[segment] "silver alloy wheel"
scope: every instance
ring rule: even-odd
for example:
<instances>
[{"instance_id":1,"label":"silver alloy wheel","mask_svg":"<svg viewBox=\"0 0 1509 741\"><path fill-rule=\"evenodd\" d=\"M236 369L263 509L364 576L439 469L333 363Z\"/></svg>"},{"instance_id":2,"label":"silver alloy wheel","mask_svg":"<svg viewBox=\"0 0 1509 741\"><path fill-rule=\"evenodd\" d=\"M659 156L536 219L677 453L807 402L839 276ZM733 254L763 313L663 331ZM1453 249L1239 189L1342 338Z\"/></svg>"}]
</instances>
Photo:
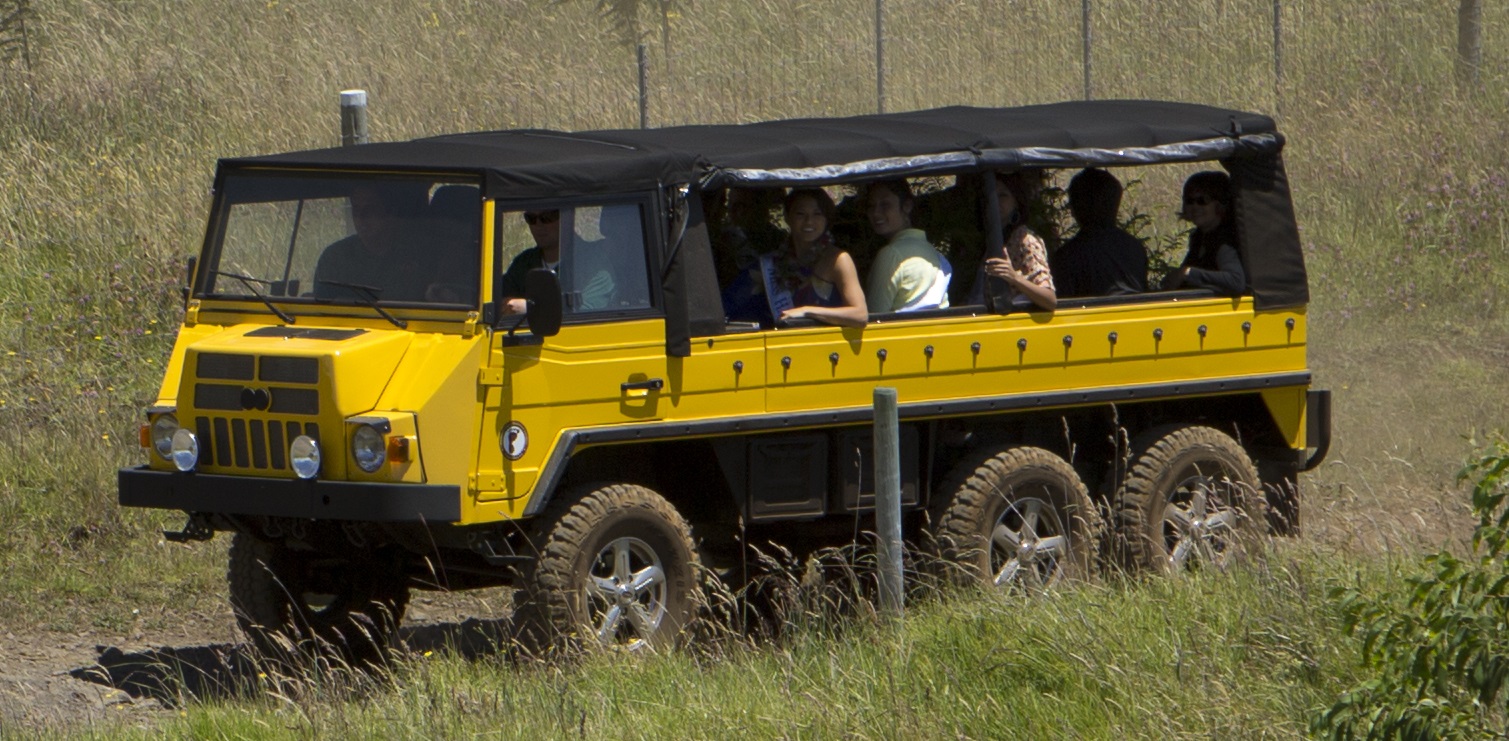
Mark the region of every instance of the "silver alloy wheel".
<instances>
[{"instance_id":1,"label":"silver alloy wheel","mask_svg":"<svg viewBox=\"0 0 1509 741\"><path fill-rule=\"evenodd\" d=\"M1180 573L1187 568L1203 563L1222 569L1228 567L1238 536L1234 526L1241 513L1231 507L1231 496L1221 496L1234 484L1229 481L1219 481L1201 473L1196 465L1193 474L1181 480L1172 492L1162 518L1163 532L1172 573Z\"/></svg>"},{"instance_id":2,"label":"silver alloy wheel","mask_svg":"<svg viewBox=\"0 0 1509 741\"><path fill-rule=\"evenodd\" d=\"M1095 544L1101 536L1101 521L1084 485L1074 468L1053 452L1027 445L996 449L985 448L958 462L943 483L934 511L936 525L931 535L938 548L939 561L958 583L1005 589L1037 590L1067 580L1088 578L1095 567Z\"/></svg>"},{"instance_id":3,"label":"silver alloy wheel","mask_svg":"<svg viewBox=\"0 0 1509 741\"><path fill-rule=\"evenodd\" d=\"M599 643L605 646L622 645L632 650L647 645L646 639L655 634L666 614L666 597L667 581L660 557L646 542L638 538L625 536L611 541L595 557L590 569L586 592L589 622Z\"/></svg>"},{"instance_id":4,"label":"silver alloy wheel","mask_svg":"<svg viewBox=\"0 0 1509 741\"><path fill-rule=\"evenodd\" d=\"M1115 546L1124 566L1133 572L1178 573L1190 568L1228 569L1244 561L1262 561L1266 510L1258 472L1245 449L1232 436L1206 425L1176 423L1143 430L1131 441L1125 477L1117 484L1112 502L1119 521Z\"/></svg>"},{"instance_id":5,"label":"silver alloy wheel","mask_svg":"<svg viewBox=\"0 0 1509 741\"><path fill-rule=\"evenodd\" d=\"M1017 584L1031 589L1045 587L1058 581L1063 575L1062 561L1068 557L1068 539L1056 509L1040 498L1017 499L1005 509L993 528L991 538L991 566L994 573L993 582L998 588Z\"/></svg>"}]
</instances>

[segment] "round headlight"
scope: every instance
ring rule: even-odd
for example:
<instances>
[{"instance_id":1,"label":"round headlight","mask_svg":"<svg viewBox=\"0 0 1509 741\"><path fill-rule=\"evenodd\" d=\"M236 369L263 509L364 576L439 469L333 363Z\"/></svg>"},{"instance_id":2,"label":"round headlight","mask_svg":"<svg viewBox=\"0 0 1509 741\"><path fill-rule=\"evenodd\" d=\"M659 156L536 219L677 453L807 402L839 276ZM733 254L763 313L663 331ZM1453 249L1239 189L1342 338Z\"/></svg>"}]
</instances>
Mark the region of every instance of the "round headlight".
<instances>
[{"instance_id":1,"label":"round headlight","mask_svg":"<svg viewBox=\"0 0 1509 741\"><path fill-rule=\"evenodd\" d=\"M173 447L173 440L179 428L179 422L173 414L163 414L155 419L152 423L150 433L151 444L155 452L164 460L172 460Z\"/></svg>"},{"instance_id":2,"label":"round headlight","mask_svg":"<svg viewBox=\"0 0 1509 741\"><path fill-rule=\"evenodd\" d=\"M318 473L320 468L321 456L318 443L311 437L304 435L299 435L290 445L289 457L293 468L297 476L303 479L313 479Z\"/></svg>"},{"instance_id":3,"label":"round headlight","mask_svg":"<svg viewBox=\"0 0 1509 741\"><path fill-rule=\"evenodd\" d=\"M183 428L178 428L172 435L170 445L170 459L178 470L184 472L191 471L196 467L200 451L196 436L188 430Z\"/></svg>"},{"instance_id":4,"label":"round headlight","mask_svg":"<svg viewBox=\"0 0 1509 741\"><path fill-rule=\"evenodd\" d=\"M351 451L354 459L360 469L365 472L372 473L378 470L386 461L386 442L382 434L370 425L358 425L351 439Z\"/></svg>"}]
</instances>

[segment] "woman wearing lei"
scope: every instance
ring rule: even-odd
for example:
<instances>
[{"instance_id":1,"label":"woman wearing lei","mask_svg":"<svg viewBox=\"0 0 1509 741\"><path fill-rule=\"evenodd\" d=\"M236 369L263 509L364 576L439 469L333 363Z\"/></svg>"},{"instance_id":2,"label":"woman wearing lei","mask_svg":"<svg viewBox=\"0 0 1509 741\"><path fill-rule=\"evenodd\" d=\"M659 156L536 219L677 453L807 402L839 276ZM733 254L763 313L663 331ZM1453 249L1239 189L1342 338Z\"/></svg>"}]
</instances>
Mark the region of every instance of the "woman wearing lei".
<instances>
[{"instance_id":1,"label":"woman wearing lei","mask_svg":"<svg viewBox=\"0 0 1509 741\"><path fill-rule=\"evenodd\" d=\"M863 327L869 315L853 258L844 250L834 245L828 230L836 214L834 202L824 190L817 188L797 188L785 197L783 212L790 233L778 253L762 257L761 268L772 313L779 320L807 317L820 322L842 326Z\"/></svg>"}]
</instances>

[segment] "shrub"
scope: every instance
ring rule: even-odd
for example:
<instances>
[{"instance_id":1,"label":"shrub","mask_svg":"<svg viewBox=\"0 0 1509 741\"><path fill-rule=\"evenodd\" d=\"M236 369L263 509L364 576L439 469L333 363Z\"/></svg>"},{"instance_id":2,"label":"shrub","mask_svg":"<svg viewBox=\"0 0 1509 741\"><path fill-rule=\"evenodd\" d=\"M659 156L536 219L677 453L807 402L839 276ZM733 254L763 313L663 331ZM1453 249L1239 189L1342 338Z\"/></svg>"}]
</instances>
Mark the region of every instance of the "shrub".
<instances>
[{"instance_id":1,"label":"shrub","mask_svg":"<svg viewBox=\"0 0 1509 741\"><path fill-rule=\"evenodd\" d=\"M1501 736L1507 731L1505 682L1509 675L1509 530L1509 443L1501 438L1482 451L1459 473L1459 481L1473 479L1472 508L1479 520L1472 539L1472 557L1460 558L1446 550L1424 558L1422 575L1409 578L1400 592L1373 598L1352 587L1335 587L1330 596L1339 602L1348 632L1362 639L1363 665L1373 676L1342 695L1331 708L1317 718L1313 729L1339 739L1364 738L1444 739Z\"/></svg>"}]
</instances>

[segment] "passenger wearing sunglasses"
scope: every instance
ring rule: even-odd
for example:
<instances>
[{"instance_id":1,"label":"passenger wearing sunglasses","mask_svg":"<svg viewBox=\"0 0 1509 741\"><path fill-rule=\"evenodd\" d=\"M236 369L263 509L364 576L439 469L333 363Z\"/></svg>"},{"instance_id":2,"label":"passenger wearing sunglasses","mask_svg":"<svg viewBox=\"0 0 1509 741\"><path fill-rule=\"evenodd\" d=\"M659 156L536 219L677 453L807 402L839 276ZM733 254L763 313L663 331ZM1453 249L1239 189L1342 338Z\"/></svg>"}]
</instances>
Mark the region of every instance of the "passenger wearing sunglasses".
<instances>
[{"instance_id":1,"label":"passenger wearing sunglasses","mask_svg":"<svg viewBox=\"0 0 1509 741\"><path fill-rule=\"evenodd\" d=\"M1232 190L1229 177L1220 171L1201 171L1186 180L1183 191L1183 205L1179 216L1195 225L1189 239L1189 250L1181 266L1166 276L1162 284L1165 289L1186 288L1204 288L1225 296L1241 296L1247 289L1245 272L1237 246L1236 232L1231 218Z\"/></svg>"},{"instance_id":2,"label":"passenger wearing sunglasses","mask_svg":"<svg viewBox=\"0 0 1509 741\"><path fill-rule=\"evenodd\" d=\"M502 294L506 299L501 308L504 314L522 314L526 312L525 289L525 277L532 270L542 267L554 271L558 270L560 259L560 212L556 210L524 211L523 218L535 242L535 246L523 251L513 259L502 279Z\"/></svg>"}]
</instances>

